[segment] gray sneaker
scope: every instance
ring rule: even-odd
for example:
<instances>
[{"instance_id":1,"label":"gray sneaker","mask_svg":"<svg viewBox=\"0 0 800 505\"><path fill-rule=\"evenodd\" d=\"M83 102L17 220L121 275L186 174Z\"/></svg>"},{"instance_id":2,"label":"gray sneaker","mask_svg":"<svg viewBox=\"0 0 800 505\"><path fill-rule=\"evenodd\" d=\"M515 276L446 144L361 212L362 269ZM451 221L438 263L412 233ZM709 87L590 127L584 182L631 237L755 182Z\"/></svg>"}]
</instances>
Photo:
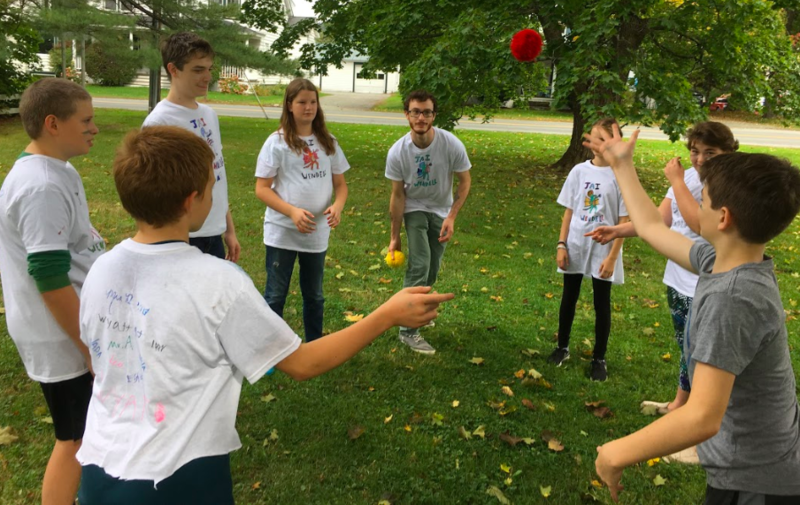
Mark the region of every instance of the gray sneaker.
<instances>
[{"instance_id":1,"label":"gray sneaker","mask_svg":"<svg viewBox=\"0 0 800 505\"><path fill-rule=\"evenodd\" d=\"M427 341L418 334L405 334L401 333L399 336L400 341L410 347L413 351L424 354L434 354L436 351Z\"/></svg>"}]
</instances>

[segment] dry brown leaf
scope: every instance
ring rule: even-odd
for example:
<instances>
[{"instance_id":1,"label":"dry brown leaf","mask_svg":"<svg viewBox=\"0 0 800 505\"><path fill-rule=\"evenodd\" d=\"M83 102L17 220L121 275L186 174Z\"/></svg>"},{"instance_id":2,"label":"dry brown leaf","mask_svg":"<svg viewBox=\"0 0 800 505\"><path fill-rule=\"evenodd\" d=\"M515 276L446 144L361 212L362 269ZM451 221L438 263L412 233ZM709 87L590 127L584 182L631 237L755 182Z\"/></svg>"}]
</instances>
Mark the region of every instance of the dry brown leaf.
<instances>
[{"instance_id":1,"label":"dry brown leaf","mask_svg":"<svg viewBox=\"0 0 800 505\"><path fill-rule=\"evenodd\" d=\"M10 425L5 427L0 428L0 446L4 445L8 445L17 440L19 438L12 434Z\"/></svg>"},{"instance_id":2,"label":"dry brown leaf","mask_svg":"<svg viewBox=\"0 0 800 505\"><path fill-rule=\"evenodd\" d=\"M530 410L535 410L536 407L535 406L532 402L532 401L526 398L525 397L522 401L523 406Z\"/></svg>"},{"instance_id":3,"label":"dry brown leaf","mask_svg":"<svg viewBox=\"0 0 800 505\"><path fill-rule=\"evenodd\" d=\"M348 430L347 434L349 439L351 440L355 440L359 438L364 432L365 431L364 427L360 426L361 425L356 425Z\"/></svg>"},{"instance_id":4,"label":"dry brown leaf","mask_svg":"<svg viewBox=\"0 0 800 505\"><path fill-rule=\"evenodd\" d=\"M553 438L548 441L548 449L549 449L556 452L560 452L564 450L564 447L559 440Z\"/></svg>"},{"instance_id":5,"label":"dry brown leaf","mask_svg":"<svg viewBox=\"0 0 800 505\"><path fill-rule=\"evenodd\" d=\"M523 441L523 439L512 435L507 431L500 434L499 439L509 444L510 446L515 447L518 443Z\"/></svg>"}]
</instances>

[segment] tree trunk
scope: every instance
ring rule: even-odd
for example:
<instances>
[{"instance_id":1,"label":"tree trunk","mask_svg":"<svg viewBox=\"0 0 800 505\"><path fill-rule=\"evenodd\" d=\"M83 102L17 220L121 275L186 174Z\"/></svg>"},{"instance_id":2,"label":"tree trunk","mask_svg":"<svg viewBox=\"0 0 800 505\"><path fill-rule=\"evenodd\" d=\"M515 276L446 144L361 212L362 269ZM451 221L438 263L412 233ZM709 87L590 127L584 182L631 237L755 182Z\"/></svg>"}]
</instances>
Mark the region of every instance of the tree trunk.
<instances>
[{"instance_id":1,"label":"tree trunk","mask_svg":"<svg viewBox=\"0 0 800 505\"><path fill-rule=\"evenodd\" d=\"M591 157L591 151L583 146L582 144L586 130L586 122L581 112L579 103L573 103L571 108L573 113L573 124L572 133L569 146L559 159L552 167L559 170L567 171L579 163L585 161Z\"/></svg>"},{"instance_id":2,"label":"tree trunk","mask_svg":"<svg viewBox=\"0 0 800 505\"><path fill-rule=\"evenodd\" d=\"M81 85L85 87L86 85L86 67L85 50L86 48L85 35L82 35L81 42L81 55L80 53L81 61Z\"/></svg>"},{"instance_id":3,"label":"tree trunk","mask_svg":"<svg viewBox=\"0 0 800 505\"><path fill-rule=\"evenodd\" d=\"M66 49L65 45L66 45L65 35L62 33L61 44L61 77L67 79L66 62Z\"/></svg>"}]
</instances>

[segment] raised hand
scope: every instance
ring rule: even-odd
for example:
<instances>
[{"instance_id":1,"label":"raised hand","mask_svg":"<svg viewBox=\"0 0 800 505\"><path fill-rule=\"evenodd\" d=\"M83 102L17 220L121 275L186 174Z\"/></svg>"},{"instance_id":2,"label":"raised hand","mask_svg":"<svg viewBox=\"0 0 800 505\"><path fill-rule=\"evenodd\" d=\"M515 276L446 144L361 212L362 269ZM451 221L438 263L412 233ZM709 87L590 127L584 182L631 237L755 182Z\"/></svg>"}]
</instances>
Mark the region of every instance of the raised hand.
<instances>
[{"instance_id":1,"label":"raised hand","mask_svg":"<svg viewBox=\"0 0 800 505\"><path fill-rule=\"evenodd\" d=\"M635 130L628 141L624 141L620 133L618 125L612 123L612 133L611 137L593 139L590 135L585 135L584 146L600 154L610 163L613 168L627 162L632 165L632 158L634 150L639 134L639 130Z\"/></svg>"},{"instance_id":2,"label":"raised hand","mask_svg":"<svg viewBox=\"0 0 800 505\"><path fill-rule=\"evenodd\" d=\"M680 162L680 157L675 157L670 160L667 164L664 170L665 175L670 183L674 186L674 181L678 180L682 181L685 175L685 171Z\"/></svg>"},{"instance_id":3,"label":"raised hand","mask_svg":"<svg viewBox=\"0 0 800 505\"><path fill-rule=\"evenodd\" d=\"M591 232L584 234L584 236L592 238L594 241L604 245L620 237L619 236L615 226L600 226Z\"/></svg>"}]
</instances>

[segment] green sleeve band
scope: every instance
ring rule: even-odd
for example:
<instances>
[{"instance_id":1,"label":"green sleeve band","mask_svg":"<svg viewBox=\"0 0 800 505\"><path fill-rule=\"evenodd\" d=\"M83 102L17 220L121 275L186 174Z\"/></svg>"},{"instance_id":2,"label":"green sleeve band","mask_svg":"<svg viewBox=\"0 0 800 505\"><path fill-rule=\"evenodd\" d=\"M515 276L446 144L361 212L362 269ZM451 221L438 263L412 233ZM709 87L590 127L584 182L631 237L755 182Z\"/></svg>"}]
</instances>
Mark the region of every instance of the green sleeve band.
<instances>
[{"instance_id":1,"label":"green sleeve band","mask_svg":"<svg viewBox=\"0 0 800 505\"><path fill-rule=\"evenodd\" d=\"M30 254L27 256L28 268L28 272L34 279L40 293L44 293L72 285L68 275L71 265L71 256L68 250L56 250Z\"/></svg>"}]
</instances>

